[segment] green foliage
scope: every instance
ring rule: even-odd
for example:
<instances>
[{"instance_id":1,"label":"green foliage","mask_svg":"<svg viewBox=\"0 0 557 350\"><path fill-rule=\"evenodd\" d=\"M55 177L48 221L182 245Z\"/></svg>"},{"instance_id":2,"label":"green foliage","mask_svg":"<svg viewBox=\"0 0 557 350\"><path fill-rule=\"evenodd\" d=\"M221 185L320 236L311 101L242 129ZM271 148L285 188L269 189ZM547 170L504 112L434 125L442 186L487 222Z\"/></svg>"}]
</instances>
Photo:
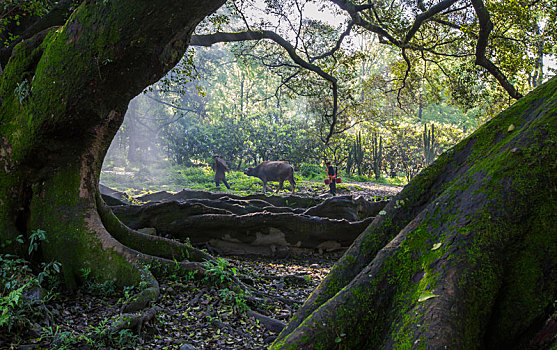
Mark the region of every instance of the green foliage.
<instances>
[{"instance_id":1,"label":"green foliage","mask_svg":"<svg viewBox=\"0 0 557 350\"><path fill-rule=\"evenodd\" d=\"M37 279L40 284L47 281L52 285L57 285L59 281L58 276L61 271L61 263L56 261L52 261L47 263L43 261L40 265L42 270L37 274Z\"/></svg>"},{"instance_id":2,"label":"green foliage","mask_svg":"<svg viewBox=\"0 0 557 350\"><path fill-rule=\"evenodd\" d=\"M23 235L19 235L13 240L7 240L0 243L0 248L3 249L4 249L12 245L13 244L24 244Z\"/></svg>"},{"instance_id":3,"label":"green foliage","mask_svg":"<svg viewBox=\"0 0 557 350\"><path fill-rule=\"evenodd\" d=\"M0 329L6 329L8 332L27 329L33 322L39 321L45 317L43 303L56 295L50 290L45 290L41 287L46 286L51 288L56 285L59 276L60 268L60 263L54 262L41 264L41 269L38 275L34 275L28 261L16 257L12 255L5 254L0 256Z\"/></svg>"},{"instance_id":4,"label":"green foliage","mask_svg":"<svg viewBox=\"0 0 557 350\"><path fill-rule=\"evenodd\" d=\"M81 277L83 281L82 288L94 295L109 296L113 296L117 294L117 288L115 282L112 280L105 280L101 282L97 281L90 276L92 271L90 268L81 268Z\"/></svg>"},{"instance_id":5,"label":"green foliage","mask_svg":"<svg viewBox=\"0 0 557 350\"><path fill-rule=\"evenodd\" d=\"M42 15L48 12L52 5L52 1L46 0L10 0L8 1L3 1L0 5L0 38L2 41L3 46L8 46L13 41L19 37L19 35L14 33L21 32L21 26L29 17ZM13 30L6 30L9 28Z\"/></svg>"},{"instance_id":6,"label":"green foliage","mask_svg":"<svg viewBox=\"0 0 557 350\"><path fill-rule=\"evenodd\" d=\"M304 163L302 163L297 170L297 171L296 175L300 176L300 175L306 180L316 180L321 181L324 177L326 173L325 172L324 167L316 164Z\"/></svg>"},{"instance_id":7,"label":"green foliage","mask_svg":"<svg viewBox=\"0 0 557 350\"><path fill-rule=\"evenodd\" d=\"M26 284L18 288L11 290L9 294L0 298L0 308L2 312L0 316L0 327L7 326L10 331L18 316L16 312L12 312L12 310L17 309L21 309L21 301L23 300L22 296L24 289L30 285Z\"/></svg>"},{"instance_id":8,"label":"green foliage","mask_svg":"<svg viewBox=\"0 0 557 350\"><path fill-rule=\"evenodd\" d=\"M28 250L28 254L31 255L34 251L38 251L39 245L42 241L48 242L48 240L46 236L46 231L39 229L32 231L30 236L29 237L30 242L29 245Z\"/></svg>"},{"instance_id":9,"label":"green foliage","mask_svg":"<svg viewBox=\"0 0 557 350\"><path fill-rule=\"evenodd\" d=\"M175 258L173 265L155 263L151 268L151 271L155 272L157 276L158 275L164 275L166 280L180 283L195 280L197 276L197 271L188 270L181 266Z\"/></svg>"},{"instance_id":10,"label":"green foliage","mask_svg":"<svg viewBox=\"0 0 557 350\"><path fill-rule=\"evenodd\" d=\"M223 289L219 290L219 295L221 299L224 303L231 304L234 311L238 313L244 313L250 309L246 303L244 292L236 292L226 288Z\"/></svg>"},{"instance_id":11,"label":"green foliage","mask_svg":"<svg viewBox=\"0 0 557 350\"><path fill-rule=\"evenodd\" d=\"M237 272L235 268L231 268L229 263L226 259L218 257L213 261L205 261L205 275L204 280L208 283L216 286L220 285L225 284L232 281Z\"/></svg>"},{"instance_id":12,"label":"green foliage","mask_svg":"<svg viewBox=\"0 0 557 350\"><path fill-rule=\"evenodd\" d=\"M132 169L149 167L150 171L140 171L134 182L145 183L165 176L171 185L165 189L178 191L180 187L214 189L211 169L189 170L212 163L212 154L219 153L232 170L240 170L265 160L288 160L305 179L318 180L322 178L321 170L309 169L307 164L319 164L325 159L333 160L334 165L350 173L356 169L361 176L380 178L382 174L410 179L428 164L423 159L422 123L434 123L440 152L447 149L468 134L483 120L488 118L505 105L487 93L486 85L477 86L478 70L465 64L455 64L453 74L459 69L467 70L470 79L461 82L465 91L478 88L465 104L453 97L447 80L438 66L413 66L406 89L400 94L396 93L396 76L405 72L405 63L396 61L396 52L378 45L366 44L353 55L343 52L335 62L324 60L323 65L342 78L340 108L344 111L336 130L347 130L335 136L326 147L319 138L327 128L321 116L330 109L326 86L314 80L309 85L304 72L288 86L293 90L300 89L304 92L298 95L289 90L275 99L273 86L280 86L279 70L262 67L256 59L242 55L242 44L234 44L231 51L223 48L190 50L182 63L162 81L132 101L128 114L105 160L105 167ZM321 23L308 23L306 40L324 45L334 42L335 31ZM253 53L282 58L281 51L272 45L260 44ZM210 27L226 25L227 18L217 15L215 24L204 23ZM169 177L160 170L178 165L180 169ZM240 181L240 187L249 186L240 175L233 180ZM422 107L419 113L415 98L418 93ZM103 173L103 182L111 175ZM468 90L467 84L477 84ZM229 173L229 180L237 174ZM385 94L386 88L394 91ZM153 116L144 119L143 114Z\"/></svg>"}]
</instances>

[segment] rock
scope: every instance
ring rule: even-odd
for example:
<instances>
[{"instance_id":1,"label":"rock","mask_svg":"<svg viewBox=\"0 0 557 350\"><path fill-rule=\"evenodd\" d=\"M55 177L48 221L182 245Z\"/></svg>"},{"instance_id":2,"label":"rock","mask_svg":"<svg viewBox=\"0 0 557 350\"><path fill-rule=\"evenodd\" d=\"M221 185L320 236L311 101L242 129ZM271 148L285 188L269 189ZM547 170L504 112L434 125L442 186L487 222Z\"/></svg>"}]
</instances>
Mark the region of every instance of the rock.
<instances>
[{"instance_id":1,"label":"rock","mask_svg":"<svg viewBox=\"0 0 557 350\"><path fill-rule=\"evenodd\" d=\"M26 300L30 302L43 300L42 299L45 297L46 293L44 289L42 287L38 286L32 286L30 287L25 289L23 293L22 292L22 297Z\"/></svg>"},{"instance_id":2,"label":"rock","mask_svg":"<svg viewBox=\"0 0 557 350\"><path fill-rule=\"evenodd\" d=\"M196 348L192 345L188 343L185 343L180 346L179 350L197 350L197 348Z\"/></svg>"}]
</instances>

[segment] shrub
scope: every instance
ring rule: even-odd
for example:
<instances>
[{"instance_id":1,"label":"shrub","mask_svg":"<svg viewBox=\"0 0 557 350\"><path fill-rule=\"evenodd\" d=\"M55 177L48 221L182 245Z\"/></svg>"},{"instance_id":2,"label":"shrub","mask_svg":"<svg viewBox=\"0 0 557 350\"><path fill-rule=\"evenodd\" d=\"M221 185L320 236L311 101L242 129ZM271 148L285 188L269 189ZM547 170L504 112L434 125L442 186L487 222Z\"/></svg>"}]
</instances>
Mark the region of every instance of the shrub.
<instances>
[{"instance_id":1,"label":"shrub","mask_svg":"<svg viewBox=\"0 0 557 350\"><path fill-rule=\"evenodd\" d=\"M302 163L298 169L298 173L306 179L315 181L316 180L320 180L325 177L327 173L325 168L321 166L314 164L306 163Z\"/></svg>"}]
</instances>

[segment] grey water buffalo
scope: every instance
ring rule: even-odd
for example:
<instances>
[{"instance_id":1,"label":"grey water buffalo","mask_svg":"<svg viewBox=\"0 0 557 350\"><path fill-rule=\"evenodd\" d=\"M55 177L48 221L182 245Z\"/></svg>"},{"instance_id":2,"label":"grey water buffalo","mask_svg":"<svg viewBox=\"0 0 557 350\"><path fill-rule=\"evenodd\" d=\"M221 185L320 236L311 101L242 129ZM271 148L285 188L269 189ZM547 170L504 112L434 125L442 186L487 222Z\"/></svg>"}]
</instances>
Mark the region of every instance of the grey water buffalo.
<instances>
[{"instance_id":1,"label":"grey water buffalo","mask_svg":"<svg viewBox=\"0 0 557 350\"><path fill-rule=\"evenodd\" d=\"M288 180L292 187L292 194L295 190L294 169L289 163L282 161L265 161L254 167L250 167L244 170L244 174L260 178L263 183L263 193L266 193L267 181L278 181L279 185L277 193L282 189L284 181Z\"/></svg>"}]
</instances>

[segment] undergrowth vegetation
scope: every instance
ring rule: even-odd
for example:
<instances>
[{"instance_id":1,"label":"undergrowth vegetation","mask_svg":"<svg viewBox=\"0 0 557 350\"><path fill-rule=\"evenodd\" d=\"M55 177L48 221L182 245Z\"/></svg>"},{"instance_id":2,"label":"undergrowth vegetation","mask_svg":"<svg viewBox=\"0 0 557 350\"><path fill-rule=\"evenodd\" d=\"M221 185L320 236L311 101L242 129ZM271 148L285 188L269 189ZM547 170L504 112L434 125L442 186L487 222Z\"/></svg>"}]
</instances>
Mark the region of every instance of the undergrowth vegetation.
<instances>
[{"instance_id":1,"label":"undergrowth vegetation","mask_svg":"<svg viewBox=\"0 0 557 350\"><path fill-rule=\"evenodd\" d=\"M201 274L184 269L180 264L144 267L157 272L160 279L162 295L159 302L163 307L163 311L157 315L151 325L142 329L122 329L115 326L121 321L120 308L145 286L139 285L118 289L112 281L97 282L90 275L91 271L85 268L81 272L82 286L76 291L69 293L63 288L60 264L54 261L48 264L33 265L32 256L38 253L42 241L48 240L48 232L35 230L29 243L20 238L15 242L4 243L23 245L29 250L31 261L6 254L0 255L0 348L15 348L27 344L42 349L117 349L162 348L155 344L169 341L169 337L164 335L176 327L173 323L182 322L185 328L181 333L181 337L171 342L182 342L186 338L238 346L249 343L249 348L261 349L264 341L263 334L270 335L256 320L248 316L246 312L255 306L277 313L284 311L284 306L254 304L252 295L246 290L238 289L237 278L257 279L249 269L239 267L239 262L232 263L228 260L220 257L204 263L206 273ZM308 285L306 294L318 283L306 275L302 282ZM235 331L223 322L234 324L246 330ZM238 341L239 334L251 340ZM263 282L263 289L268 291L269 283ZM169 346L163 348L178 348L177 344ZM257 336L250 336L251 331L257 332ZM217 332L210 337L207 332ZM299 303L308 296L304 294ZM178 314L173 308L181 309ZM203 332L197 330L204 327Z\"/></svg>"}]
</instances>

